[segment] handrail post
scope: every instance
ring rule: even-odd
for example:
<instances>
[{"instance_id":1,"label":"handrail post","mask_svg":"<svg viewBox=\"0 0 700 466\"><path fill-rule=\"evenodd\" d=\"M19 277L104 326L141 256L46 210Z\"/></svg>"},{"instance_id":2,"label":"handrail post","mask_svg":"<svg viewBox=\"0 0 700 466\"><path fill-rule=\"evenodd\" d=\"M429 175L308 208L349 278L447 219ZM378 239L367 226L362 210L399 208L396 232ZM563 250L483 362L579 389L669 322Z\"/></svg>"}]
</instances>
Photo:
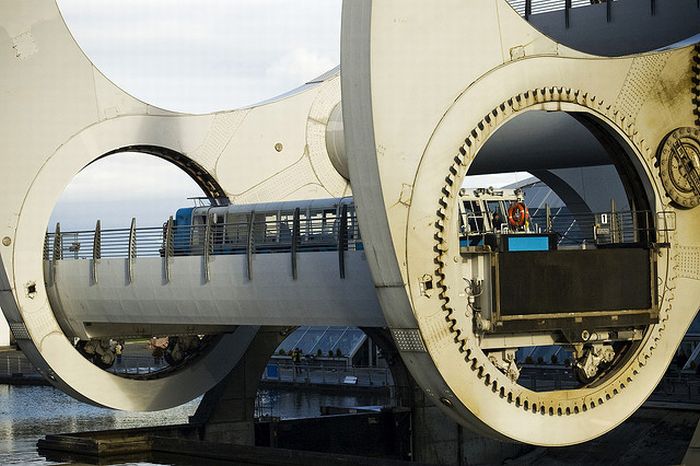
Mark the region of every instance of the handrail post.
<instances>
[{"instance_id":1,"label":"handrail post","mask_svg":"<svg viewBox=\"0 0 700 466\"><path fill-rule=\"evenodd\" d=\"M337 241L339 265L340 278L345 280L345 250L347 246L347 210L347 204L342 204L340 211L340 215Z\"/></svg>"},{"instance_id":2,"label":"handrail post","mask_svg":"<svg viewBox=\"0 0 700 466\"><path fill-rule=\"evenodd\" d=\"M252 262L254 251L254 229L255 211L253 210L250 214L249 222L248 227L247 246L246 250L247 262L247 277L249 281L252 280Z\"/></svg>"},{"instance_id":3,"label":"handrail post","mask_svg":"<svg viewBox=\"0 0 700 466\"><path fill-rule=\"evenodd\" d=\"M294 211L293 218L292 226L291 251L291 258L292 276L293 280L296 280L298 275L297 272L297 255L300 238L300 208L296 207Z\"/></svg>"},{"instance_id":4,"label":"handrail post","mask_svg":"<svg viewBox=\"0 0 700 466\"><path fill-rule=\"evenodd\" d=\"M46 232L45 233L45 238L43 250L43 259L46 261L50 260L50 251L48 241L50 236L47 228Z\"/></svg>"},{"instance_id":5,"label":"handrail post","mask_svg":"<svg viewBox=\"0 0 700 466\"><path fill-rule=\"evenodd\" d=\"M212 231L211 224L211 215L208 214L206 218L203 244L202 264L203 270L203 277L204 283L208 283L210 280L210 272L209 263L211 251L211 235Z\"/></svg>"},{"instance_id":6,"label":"handrail post","mask_svg":"<svg viewBox=\"0 0 700 466\"><path fill-rule=\"evenodd\" d=\"M137 254L136 245L136 218L132 218L129 233L128 246L127 269L127 281L129 285L133 282L134 276L133 272L134 262Z\"/></svg>"},{"instance_id":7,"label":"handrail post","mask_svg":"<svg viewBox=\"0 0 700 466\"><path fill-rule=\"evenodd\" d=\"M611 214L610 218L611 226L611 243L616 244L618 243L618 229L616 209L616 203L614 198L611 198Z\"/></svg>"},{"instance_id":8,"label":"handrail post","mask_svg":"<svg viewBox=\"0 0 700 466\"><path fill-rule=\"evenodd\" d=\"M47 228L45 235L43 251L43 264L47 281L46 286L50 288L53 284L53 277L52 264L50 260L50 250L48 242L50 236Z\"/></svg>"},{"instance_id":9,"label":"handrail post","mask_svg":"<svg viewBox=\"0 0 700 466\"><path fill-rule=\"evenodd\" d=\"M91 275L92 285L97 285L97 264L101 257L101 221L97 219L96 223L93 240L93 247L91 265Z\"/></svg>"},{"instance_id":10,"label":"handrail post","mask_svg":"<svg viewBox=\"0 0 700 466\"><path fill-rule=\"evenodd\" d=\"M174 251L173 242L173 218L171 215L166 223L164 235L163 260L163 279L166 284L170 282L170 260L173 255Z\"/></svg>"},{"instance_id":11,"label":"handrail post","mask_svg":"<svg viewBox=\"0 0 700 466\"><path fill-rule=\"evenodd\" d=\"M532 0L525 0L525 20L528 21L529 21L529 19L532 14Z\"/></svg>"},{"instance_id":12,"label":"handrail post","mask_svg":"<svg viewBox=\"0 0 700 466\"><path fill-rule=\"evenodd\" d=\"M572 6L572 4L571 0L565 0L565 6L564 10L565 14L565 25L566 29L570 29L570 14Z\"/></svg>"},{"instance_id":13,"label":"handrail post","mask_svg":"<svg viewBox=\"0 0 700 466\"><path fill-rule=\"evenodd\" d=\"M56 224L54 236L54 240L53 247L51 264L50 269L50 277L51 284L54 284L56 279L57 261L62 259L63 255L63 242L60 224L60 222Z\"/></svg>"},{"instance_id":14,"label":"handrail post","mask_svg":"<svg viewBox=\"0 0 700 466\"><path fill-rule=\"evenodd\" d=\"M57 223L55 232L54 236L53 253L53 257L52 257L54 261L63 259L63 251L62 236L61 232L60 223Z\"/></svg>"},{"instance_id":15,"label":"handrail post","mask_svg":"<svg viewBox=\"0 0 700 466\"><path fill-rule=\"evenodd\" d=\"M608 23L612 22L612 7L613 1L611 0L610 1L606 1L606 15L607 21Z\"/></svg>"},{"instance_id":16,"label":"handrail post","mask_svg":"<svg viewBox=\"0 0 700 466\"><path fill-rule=\"evenodd\" d=\"M48 237L48 229L47 232L47 239L45 243L45 259L49 261L49 270L48 272L49 278L47 286L52 286L55 282L57 262L62 256L62 237L60 227L60 223L57 222L53 240L53 250L51 251L51 255L49 258Z\"/></svg>"},{"instance_id":17,"label":"handrail post","mask_svg":"<svg viewBox=\"0 0 700 466\"><path fill-rule=\"evenodd\" d=\"M93 246L93 259L101 259L101 221L97 219L94 233Z\"/></svg>"}]
</instances>

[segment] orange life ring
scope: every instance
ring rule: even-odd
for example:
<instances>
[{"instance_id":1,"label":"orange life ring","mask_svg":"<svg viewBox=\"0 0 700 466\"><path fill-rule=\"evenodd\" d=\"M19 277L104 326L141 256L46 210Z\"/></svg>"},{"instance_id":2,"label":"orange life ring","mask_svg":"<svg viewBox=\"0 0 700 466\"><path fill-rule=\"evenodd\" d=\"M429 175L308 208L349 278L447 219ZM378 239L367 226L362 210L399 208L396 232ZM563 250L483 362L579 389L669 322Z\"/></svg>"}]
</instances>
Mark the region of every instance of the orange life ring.
<instances>
[{"instance_id":1,"label":"orange life ring","mask_svg":"<svg viewBox=\"0 0 700 466\"><path fill-rule=\"evenodd\" d=\"M523 227L529 219L529 212L527 206L522 202L516 202L511 204L508 210L508 221L511 227L518 228Z\"/></svg>"}]
</instances>

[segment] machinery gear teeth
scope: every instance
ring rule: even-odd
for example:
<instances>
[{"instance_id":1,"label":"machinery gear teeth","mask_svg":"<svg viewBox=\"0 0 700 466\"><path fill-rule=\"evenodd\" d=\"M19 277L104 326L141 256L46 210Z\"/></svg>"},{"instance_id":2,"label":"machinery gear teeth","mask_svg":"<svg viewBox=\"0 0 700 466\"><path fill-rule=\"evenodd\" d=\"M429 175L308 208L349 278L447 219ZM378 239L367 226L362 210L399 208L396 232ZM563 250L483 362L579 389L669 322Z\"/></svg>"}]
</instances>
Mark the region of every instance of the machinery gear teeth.
<instances>
[{"instance_id":1,"label":"machinery gear teeth","mask_svg":"<svg viewBox=\"0 0 700 466\"><path fill-rule=\"evenodd\" d=\"M584 106L586 102L587 98L587 95L578 91L575 94L575 96L574 100L576 104Z\"/></svg>"},{"instance_id":2,"label":"machinery gear teeth","mask_svg":"<svg viewBox=\"0 0 700 466\"><path fill-rule=\"evenodd\" d=\"M529 393L524 389L516 395L506 385L499 382L500 378L505 376L493 367L491 363L483 364L480 357L480 349L472 350L468 335L453 316L455 311L450 305L449 291L444 270L446 257L449 248L445 236L445 220L449 217L446 211L450 206L453 195L452 189L460 174L459 168L465 165L472 156L472 152L494 130L495 122L491 115L495 117L512 113L536 104L552 101L565 101L578 104L599 111L612 121L616 121L633 143L645 152L649 152L648 145L639 135L632 123L625 124L626 119L612 113L611 108L601 100L580 90L558 87L552 87L526 91L509 99L501 104L483 119L470 133L454 158L454 164L449 167L446 184L442 189L442 195L439 199L438 217L442 220L435 223L436 255L434 261L436 265L437 287L441 290L438 294L450 331L454 333L454 339L470 368L501 399L525 411L535 414L554 416L575 415L601 405L624 390L650 358L653 350L657 347L664 330L673 297L672 288L665 284L667 296L666 307L661 303L660 323L650 330L657 332L648 348L633 361L617 378L625 381L615 382L596 394L585 395L579 400L572 399L566 404L558 403L555 408L551 400L532 401L531 396L542 399L547 394ZM666 280L675 281L677 270ZM700 56L700 45L695 48ZM675 241L675 231L671 235Z\"/></svg>"},{"instance_id":3,"label":"machinery gear teeth","mask_svg":"<svg viewBox=\"0 0 700 466\"><path fill-rule=\"evenodd\" d=\"M692 88L694 109L694 113L696 117L695 125L700 127L700 44L696 44L694 48L693 61L694 62L693 69L694 76L692 80L693 87Z\"/></svg>"}]
</instances>

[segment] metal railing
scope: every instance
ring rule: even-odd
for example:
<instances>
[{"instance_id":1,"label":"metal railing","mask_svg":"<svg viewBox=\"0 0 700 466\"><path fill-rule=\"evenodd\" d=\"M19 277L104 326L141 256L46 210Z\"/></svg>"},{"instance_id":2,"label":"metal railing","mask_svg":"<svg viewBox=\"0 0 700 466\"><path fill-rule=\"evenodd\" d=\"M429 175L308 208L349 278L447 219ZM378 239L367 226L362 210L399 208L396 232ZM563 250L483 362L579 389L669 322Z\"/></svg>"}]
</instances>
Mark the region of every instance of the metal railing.
<instances>
[{"instance_id":1,"label":"metal railing","mask_svg":"<svg viewBox=\"0 0 700 466\"><path fill-rule=\"evenodd\" d=\"M647 244L660 239L654 239L655 234L664 238L666 233L676 227L667 224L666 212L656 216L650 211L614 211L585 214L563 213L559 211L548 214L546 209L539 209L532 214L531 226L537 231L558 233L558 244L562 246L571 245L582 246L587 244L594 245L607 245L640 243Z\"/></svg>"},{"instance_id":2,"label":"metal railing","mask_svg":"<svg viewBox=\"0 0 700 466\"><path fill-rule=\"evenodd\" d=\"M654 243L668 243L668 232L675 230L675 214L671 212L629 211L612 211L595 213L576 213L560 208L551 210L546 207L532 211L527 228L512 228L506 221L495 229L496 233L555 233L557 246L597 246L635 244L649 247ZM474 223L471 217L467 217L471 232L466 235L471 239L482 239L493 232L484 230L483 223Z\"/></svg>"},{"instance_id":3,"label":"metal railing","mask_svg":"<svg viewBox=\"0 0 700 466\"><path fill-rule=\"evenodd\" d=\"M342 216L327 216L322 221L318 219L297 221L258 220L256 215L251 215L246 223L209 223L200 225L174 225L171 219L161 227L136 228L135 220L128 229L101 229L99 220L94 230L62 232L58 224L54 233L47 233L44 248L44 259L50 261L74 259L89 259L196 256L311 252L328 251L341 251L363 249L356 217L350 214L343 220ZM648 211L615 211L577 214L542 208L532 213L529 228L534 231L558 233L558 245L605 245L631 243L651 243L655 234L657 242L664 242L665 233L675 229L675 218L668 212L653 213Z\"/></svg>"},{"instance_id":4,"label":"metal railing","mask_svg":"<svg viewBox=\"0 0 700 466\"><path fill-rule=\"evenodd\" d=\"M249 251L256 254L290 252L294 249L299 252L349 250L361 248L360 234L354 215L350 216L344 221L338 216L326 216L323 220L315 219L300 222L269 220L258 220L256 215L250 215L251 221L243 223L209 223L200 225L174 225L171 219L161 227L136 227L133 220L131 228L119 229L102 229L98 226L93 230L62 232L59 224L54 232L47 233L44 248L44 260L52 260L188 256L245 254Z\"/></svg>"},{"instance_id":5,"label":"metal railing","mask_svg":"<svg viewBox=\"0 0 700 466\"><path fill-rule=\"evenodd\" d=\"M593 3L599 3L591 0L508 0L508 3L522 16L526 16L526 12L529 8L529 15L545 13L556 11L564 10L569 3L569 8L576 8L589 6Z\"/></svg>"},{"instance_id":6,"label":"metal railing","mask_svg":"<svg viewBox=\"0 0 700 466\"><path fill-rule=\"evenodd\" d=\"M608 3L604 0L506 0L517 13L526 18L533 15L589 6L593 4L602 3ZM610 0L611 3L617 0Z\"/></svg>"},{"instance_id":7,"label":"metal railing","mask_svg":"<svg viewBox=\"0 0 700 466\"><path fill-rule=\"evenodd\" d=\"M262 377L263 381L310 385L331 385L365 387L388 387L394 384L390 370L386 368L368 367L325 367L317 365L308 365L303 363L296 365L270 360Z\"/></svg>"}]
</instances>

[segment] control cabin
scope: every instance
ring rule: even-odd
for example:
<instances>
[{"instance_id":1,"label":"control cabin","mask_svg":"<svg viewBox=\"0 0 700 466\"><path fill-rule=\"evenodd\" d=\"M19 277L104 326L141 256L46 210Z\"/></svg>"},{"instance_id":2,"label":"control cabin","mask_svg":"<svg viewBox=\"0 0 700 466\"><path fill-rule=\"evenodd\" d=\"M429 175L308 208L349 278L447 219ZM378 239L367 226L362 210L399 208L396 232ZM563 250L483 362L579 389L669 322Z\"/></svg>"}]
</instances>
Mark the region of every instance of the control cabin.
<instances>
[{"instance_id":1,"label":"control cabin","mask_svg":"<svg viewBox=\"0 0 700 466\"><path fill-rule=\"evenodd\" d=\"M554 232L549 214L538 217L539 225L530 216L522 190L480 188L460 190L460 247L468 293L475 296L475 310L484 333L513 334L536 331L563 331L571 340L597 329L617 329L625 331L658 322L658 298L655 291L656 266L652 243L653 225L648 212L611 212L572 216L571 221L585 235L578 247L559 248L557 244L562 232Z\"/></svg>"},{"instance_id":2,"label":"control cabin","mask_svg":"<svg viewBox=\"0 0 700 466\"><path fill-rule=\"evenodd\" d=\"M488 249L494 251L544 251L556 249L557 245L557 234L550 232L541 232L539 226L533 224L525 199L524 191L518 189L496 189L491 188L461 189L459 206L460 214L460 228L461 232L460 245L462 252L477 251Z\"/></svg>"}]
</instances>

